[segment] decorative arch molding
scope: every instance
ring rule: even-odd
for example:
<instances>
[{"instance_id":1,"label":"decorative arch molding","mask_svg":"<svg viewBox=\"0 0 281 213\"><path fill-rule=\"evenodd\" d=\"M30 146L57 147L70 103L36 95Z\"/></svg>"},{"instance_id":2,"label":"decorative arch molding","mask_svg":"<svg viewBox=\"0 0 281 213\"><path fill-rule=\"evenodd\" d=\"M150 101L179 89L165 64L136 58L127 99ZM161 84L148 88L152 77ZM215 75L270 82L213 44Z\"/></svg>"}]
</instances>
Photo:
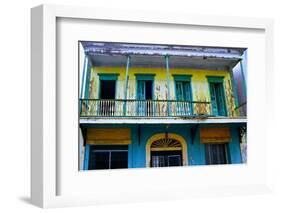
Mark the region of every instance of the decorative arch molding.
<instances>
[{"instance_id":1,"label":"decorative arch molding","mask_svg":"<svg viewBox=\"0 0 281 213\"><path fill-rule=\"evenodd\" d=\"M182 154L182 158L183 166L184 166L188 165L187 156L187 143L185 139L181 136L177 134L172 133L168 133L166 136L166 133L160 133L152 136L148 139L146 146L146 167L150 167L151 155L151 145L156 141L160 141L161 139L165 139L167 135L168 140L169 139L172 139L178 141L181 145ZM170 149L175 151L175 147L171 147ZM168 151L169 149L169 147L168 146L167 149Z\"/></svg>"}]
</instances>

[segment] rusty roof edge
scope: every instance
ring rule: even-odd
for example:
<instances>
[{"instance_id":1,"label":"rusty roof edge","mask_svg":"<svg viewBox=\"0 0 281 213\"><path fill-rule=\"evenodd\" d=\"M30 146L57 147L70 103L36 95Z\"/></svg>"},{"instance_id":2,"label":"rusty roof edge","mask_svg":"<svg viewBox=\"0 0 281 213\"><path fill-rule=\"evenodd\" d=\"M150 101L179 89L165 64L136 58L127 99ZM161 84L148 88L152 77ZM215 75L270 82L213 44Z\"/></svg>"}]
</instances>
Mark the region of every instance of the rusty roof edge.
<instances>
[{"instance_id":1,"label":"rusty roof edge","mask_svg":"<svg viewBox=\"0 0 281 213\"><path fill-rule=\"evenodd\" d=\"M230 58L228 57L236 58L240 58L243 53L246 49L246 48L217 47L201 47L177 45L170 45L134 44L121 43L99 42L88 42L82 41L82 45L86 54L93 55L97 54L110 55L154 55L163 56L167 55L172 56L198 56L217 57Z\"/></svg>"},{"instance_id":2,"label":"rusty roof edge","mask_svg":"<svg viewBox=\"0 0 281 213\"><path fill-rule=\"evenodd\" d=\"M117 50L110 51L102 49L91 49L93 50L89 50L85 51L85 54L91 56L99 55L106 56L129 56L127 55L134 56L159 56L159 57L163 56L167 56L167 55L171 57L173 56L184 57L191 57L198 58L203 57L217 59L233 59L240 60L242 59L241 55L235 54L227 54L215 53L197 52L183 51L185 52L173 51L133 51L129 50L125 51L115 51Z\"/></svg>"}]
</instances>

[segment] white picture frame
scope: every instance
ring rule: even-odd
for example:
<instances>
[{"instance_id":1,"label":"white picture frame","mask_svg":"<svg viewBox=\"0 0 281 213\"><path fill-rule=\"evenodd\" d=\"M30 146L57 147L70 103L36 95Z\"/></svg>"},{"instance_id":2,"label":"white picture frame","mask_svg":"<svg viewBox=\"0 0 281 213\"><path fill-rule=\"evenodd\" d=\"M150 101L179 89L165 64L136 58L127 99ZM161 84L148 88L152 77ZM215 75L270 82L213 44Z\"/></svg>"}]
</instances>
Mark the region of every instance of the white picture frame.
<instances>
[{"instance_id":1,"label":"white picture frame","mask_svg":"<svg viewBox=\"0 0 281 213\"><path fill-rule=\"evenodd\" d=\"M57 77L58 62L56 53L58 44L56 40L59 19L78 20L99 20L102 26L102 21L116 21L120 24L129 22L134 23L151 23L169 28L176 26L196 26L203 29L216 28L230 30L256 30L263 33L264 47L263 65L260 69L265 78L264 85L261 89L263 104L248 118L254 120L254 114L265 110L265 106L273 104L273 99L269 91L274 87L270 80L273 75L273 21L269 19L232 17L222 17L184 14L164 14L145 11L125 11L96 8L65 6L42 5L31 9L31 54L32 60L31 72L32 76L31 109L31 202L35 205L45 208L64 206L89 205L102 203L133 202L148 200L175 199L185 197L242 194L270 192L270 174L268 162L258 166L259 161L254 159L250 165L244 166L232 166L228 168L209 168L188 170L190 174L198 175L211 176L216 169L219 175L222 171L229 172L236 170L242 174L247 172L247 166L253 165L255 173L246 177L245 182L239 180L231 185L226 181L220 184L207 186L212 179L206 180L205 186L191 179L192 185L185 183L183 178L187 170L175 168L170 169L152 170L139 169L127 171L117 171L113 178L123 179L129 183L131 179L141 176L154 177L167 175L172 178L178 178L179 184L167 189L177 196L164 196L160 188L152 186L150 196L145 190L135 189L128 187L119 193L104 193L100 187L94 194L89 194L82 190L78 193L59 194L61 180L65 180L60 177L62 169L58 164L61 152L57 143L58 138L57 123L57 92L60 82ZM267 130L270 119L265 114L262 118ZM250 184L252 176L259 174L265 175ZM98 181L102 181L107 172L97 174ZM70 181L79 180L69 177L69 184L76 185L80 183ZM88 176L94 175L83 171L84 180L88 180ZM261 149L252 149L253 156L261 151ZM250 85L249 92L257 84ZM251 103L257 103L253 96ZM268 147L268 141L265 140L265 147ZM254 106L249 105L249 112ZM259 127L255 129L249 131L258 131ZM267 139L268 135L263 136Z\"/></svg>"}]
</instances>

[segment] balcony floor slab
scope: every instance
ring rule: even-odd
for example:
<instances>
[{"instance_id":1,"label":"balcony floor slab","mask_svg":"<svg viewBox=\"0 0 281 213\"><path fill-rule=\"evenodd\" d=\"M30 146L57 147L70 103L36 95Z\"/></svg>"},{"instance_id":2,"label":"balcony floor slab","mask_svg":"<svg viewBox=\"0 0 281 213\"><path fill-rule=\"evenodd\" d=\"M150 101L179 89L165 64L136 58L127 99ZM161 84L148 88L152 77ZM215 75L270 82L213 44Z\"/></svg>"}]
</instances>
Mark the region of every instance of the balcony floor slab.
<instances>
[{"instance_id":1,"label":"balcony floor slab","mask_svg":"<svg viewBox=\"0 0 281 213\"><path fill-rule=\"evenodd\" d=\"M114 118L110 117L110 118L105 117L101 118L85 117L81 117L80 120L80 124L161 124L207 124L230 123L228 124L235 123L247 123L247 118L245 117L234 118L218 117L213 117L205 119L201 119L195 118L191 119L185 118L187 119L181 118L168 117L158 118L136 117L130 118L126 117L122 118L123 117Z\"/></svg>"}]
</instances>

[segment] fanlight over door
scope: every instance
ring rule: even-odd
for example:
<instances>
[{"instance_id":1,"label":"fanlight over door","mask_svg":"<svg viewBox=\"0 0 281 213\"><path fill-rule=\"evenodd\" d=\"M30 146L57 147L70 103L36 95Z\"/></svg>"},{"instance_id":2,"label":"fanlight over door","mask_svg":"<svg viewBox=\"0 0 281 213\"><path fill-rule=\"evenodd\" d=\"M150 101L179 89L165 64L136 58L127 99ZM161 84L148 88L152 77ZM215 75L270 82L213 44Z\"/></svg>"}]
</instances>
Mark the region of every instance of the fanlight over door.
<instances>
[{"instance_id":1,"label":"fanlight over door","mask_svg":"<svg viewBox=\"0 0 281 213\"><path fill-rule=\"evenodd\" d=\"M157 140L152 143L151 146L151 151L156 151L173 150L182 150L182 148L181 143L177 140L169 138L164 138Z\"/></svg>"},{"instance_id":2,"label":"fanlight over door","mask_svg":"<svg viewBox=\"0 0 281 213\"><path fill-rule=\"evenodd\" d=\"M161 139L154 141L151 145L151 167L166 167L177 166L181 166L183 165L182 152L182 147L181 143L177 140L170 138L161 138Z\"/></svg>"}]
</instances>

